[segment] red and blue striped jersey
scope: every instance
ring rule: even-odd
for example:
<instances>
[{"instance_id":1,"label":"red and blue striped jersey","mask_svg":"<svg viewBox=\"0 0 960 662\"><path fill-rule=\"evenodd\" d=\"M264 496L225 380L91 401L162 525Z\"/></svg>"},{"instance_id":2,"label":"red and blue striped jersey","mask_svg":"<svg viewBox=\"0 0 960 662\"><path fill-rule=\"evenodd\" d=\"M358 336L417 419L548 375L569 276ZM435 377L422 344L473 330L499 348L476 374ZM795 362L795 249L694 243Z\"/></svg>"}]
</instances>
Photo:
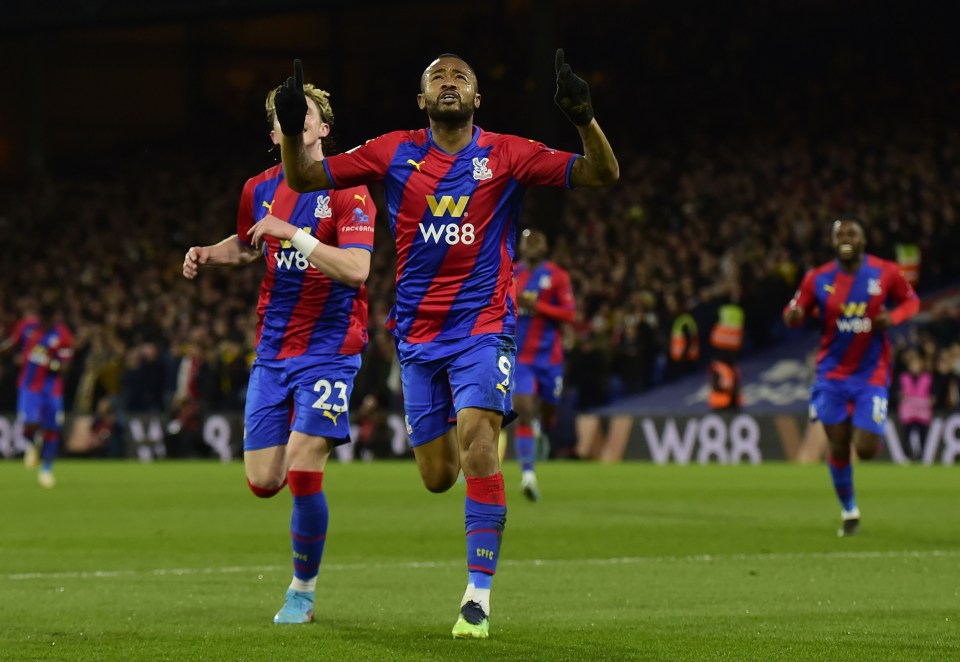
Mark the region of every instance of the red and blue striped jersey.
<instances>
[{"instance_id":1,"label":"red and blue striped jersey","mask_svg":"<svg viewBox=\"0 0 960 662\"><path fill-rule=\"evenodd\" d=\"M412 343L462 338L485 333L514 334L516 319L512 270L518 218L525 189L532 186L570 187L570 172L577 155L550 149L542 144L515 136L488 133L475 126L471 143L455 154L446 153L434 143L430 129L394 132L378 137L347 153L329 157L322 162L332 182L338 187L383 180L389 221L397 246L396 302L389 324L397 338Z\"/></svg>"},{"instance_id":2,"label":"red and blue striped jersey","mask_svg":"<svg viewBox=\"0 0 960 662\"><path fill-rule=\"evenodd\" d=\"M11 336L16 344L22 346L22 363L17 384L19 388L34 393L43 393L57 397L63 394L63 368L73 355L74 338L69 328L61 323L56 323L47 328L43 328L39 318L35 316L27 316L17 324Z\"/></svg>"},{"instance_id":3,"label":"red and blue striped jersey","mask_svg":"<svg viewBox=\"0 0 960 662\"><path fill-rule=\"evenodd\" d=\"M262 250L266 261L266 271L260 287L258 304L257 357L261 359L280 359L304 355L356 354L362 351L367 341L367 299L365 286L355 288L333 280L310 265L305 257L288 242L266 236ZM298 194L287 186L281 166L277 165L248 180L242 190L237 221L237 239L247 244L247 233L254 223L269 214L302 228L323 243L341 248L354 247L372 251L376 210L366 187Z\"/></svg>"},{"instance_id":4,"label":"red and blue striped jersey","mask_svg":"<svg viewBox=\"0 0 960 662\"><path fill-rule=\"evenodd\" d=\"M575 315L575 304L569 275L564 269L549 261L544 261L531 270L521 262L514 266L514 276L518 298L525 292L533 292L537 297L535 311L526 311L521 306L517 323L516 336L518 350L517 361L521 364L551 366L563 363L562 331L561 324L573 322Z\"/></svg>"},{"instance_id":5,"label":"red and blue striped jersey","mask_svg":"<svg viewBox=\"0 0 960 662\"><path fill-rule=\"evenodd\" d=\"M808 272L790 304L802 308L807 315L814 307L818 307L822 328L821 342L817 358L817 378L840 379L854 378L863 380L869 384L888 387L891 369L891 349L886 331L873 329L873 320L891 302L895 307L909 302L914 313L920 303L917 295L896 264L871 255L865 255L860 269L855 273L848 273L841 269L837 261L830 262Z\"/></svg>"}]
</instances>

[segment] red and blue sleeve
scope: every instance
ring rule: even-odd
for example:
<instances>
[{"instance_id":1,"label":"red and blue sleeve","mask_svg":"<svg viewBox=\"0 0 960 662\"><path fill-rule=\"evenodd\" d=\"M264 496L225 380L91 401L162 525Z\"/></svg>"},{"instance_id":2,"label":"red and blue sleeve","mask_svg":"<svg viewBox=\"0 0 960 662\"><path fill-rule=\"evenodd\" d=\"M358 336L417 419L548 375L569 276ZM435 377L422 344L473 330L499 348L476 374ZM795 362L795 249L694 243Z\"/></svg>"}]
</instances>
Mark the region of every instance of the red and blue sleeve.
<instances>
[{"instance_id":1,"label":"red and blue sleeve","mask_svg":"<svg viewBox=\"0 0 960 662\"><path fill-rule=\"evenodd\" d=\"M792 308L797 307L803 311L805 317L809 315L815 301L815 282L814 271L809 271L805 275L801 283L794 296L784 309L783 314L785 323L789 326L795 327L802 323L802 319L799 324L797 323L791 324L788 320L787 315Z\"/></svg>"},{"instance_id":2,"label":"red and blue sleeve","mask_svg":"<svg viewBox=\"0 0 960 662\"><path fill-rule=\"evenodd\" d=\"M241 194L237 218L237 237L239 242L244 245L249 246L253 245L249 242L248 232L256 221L254 217L254 200L255 180L252 178L245 183Z\"/></svg>"},{"instance_id":3,"label":"red and blue sleeve","mask_svg":"<svg viewBox=\"0 0 960 662\"><path fill-rule=\"evenodd\" d=\"M381 181L385 176L389 165L398 145L406 138L405 132L399 131L386 134L368 141L364 144L347 152L327 157L321 162L334 187L339 189L361 185L374 181Z\"/></svg>"},{"instance_id":4,"label":"red and blue sleeve","mask_svg":"<svg viewBox=\"0 0 960 662\"><path fill-rule=\"evenodd\" d=\"M31 321L27 319L23 319L18 321L13 330L10 337L15 346L23 343L24 341L25 332Z\"/></svg>"},{"instance_id":5,"label":"red and blue sleeve","mask_svg":"<svg viewBox=\"0 0 960 662\"><path fill-rule=\"evenodd\" d=\"M376 208L372 201L367 187L363 186L331 191L331 202L337 223L338 243L339 248L361 248L372 251L374 239Z\"/></svg>"},{"instance_id":6,"label":"red and blue sleeve","mask_svg":"<svg viewBox=\"0 0 960 662\"><path fill-rule=\"evenodd\" d=\"M74 338L72 332L65 326L61 325L59 331L60 343L57 349L57 357L61 362L65 362L71 360L73 356L73 352Z\"/></svg>"},{"instance_id":7,"label":"red and blue sleeve","mask_svg":"<svg viewBox=\"0 0 960 662\"><path fill-rule=\"evenodd\" d=\"M509 155L513 175L519 183L526 187L535 186L546 186L571 188L570 174L574 161L580 156L573 153L552 149L541 143L513 136L503 136L502 139L507 140L506 148Z\"/></svg>"},{"instance_id":8,"label":"red and blue sleeve","mask_svg":"<svg viewBox=\"0 0 960 662\"><path fill-rule=\"evenodd\" d=\"M576 316L574 299L570 280L568 275L563 269L557 269L553 274L553 288L557 304L552 304L545 301L538 301L536 307L537 313L557 322L572 323Z\"/></svg>"},{"instance_id":9,"label":"red and blue sleeve","mask_svg":"<svg viewBox=\"0 0 960 662\"><path fill-rule=\"evenodd\" d=\"M914 289L906 279L901 270L895 264L889 263L884 267L887 273L889 298L895 302L896 306L890 312L891 321L893 325L897 325L916 315L920 309L920 300Z\"/></svg>"}]
</instances>

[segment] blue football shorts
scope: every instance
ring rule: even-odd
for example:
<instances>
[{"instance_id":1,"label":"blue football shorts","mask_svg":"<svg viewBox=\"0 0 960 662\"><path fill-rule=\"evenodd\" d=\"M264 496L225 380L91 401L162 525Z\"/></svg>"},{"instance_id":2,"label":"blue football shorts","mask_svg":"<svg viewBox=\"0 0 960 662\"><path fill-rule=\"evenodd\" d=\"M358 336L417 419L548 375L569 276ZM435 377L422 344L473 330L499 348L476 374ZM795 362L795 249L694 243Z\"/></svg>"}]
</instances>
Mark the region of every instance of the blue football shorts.
<instances>
[{"instance_id":1,"label":"blue football shorts","mask_svg":"<svg viewBox=\"0 0 960 662\"><path fill-rule=\"evenodd\" d=\"M516 345L512 336L498 334L484 334L454 340L417 343L397 341L407 429L412 446L416 447L443 435L456 424L456 413L465 408L479 408L503 413L505 425L515 417L512 407L511 392L513 385Z\"/></svg>"},{"instance_id":2,"label":"blue football shorts","mask_svg":"<svg viewBox=\"0 0 960 662\"><path fill-rule=\"evenodd\" d=\"M64 420L63 396L56 396L43 392L32 392L26 388L20 388L18 392L18 415L25 424L39 425L42 430L57 431L61 430Z\"/></svg>"},{"instance_id":3,"label":"blue football shorts","mask_svg":"<svg viewBox=\"0 0 960 662\"><path fill-rule=\"evenodd\" d=\"M836 425L852 419L853 426L880 436L884 435L888 404L888 389L881 386L871 385L861 380L847 380L819 379L812 389L811 396L811 403L820 421L826 425Z\"/></svg>"},{"instance_id":4,"label":"blue football shorts","mask_svg":"<svg viewBox=\"0 0 960 662\"><path fill-rule=\"evenodd\" d=\"M286 444L291 431L323 437L334 446L350 441L349 403L355 377L360 365L360 355L326 355L322 356L303 356L274 360L256 361L251 371L245 406L244 451L252 451Z\"/></svg>"},{"instance_id":5,"label":"blue football shorts","mask_svg":"<svg viewBox=\"0 0 960 662\"><path fill-rule=\"evenodd\" d=\"M563 365L527 364L518 362L516 366L513 391L515 395L525 395L538 396L541 401L548 404L555 405L559 403L563 388Z\"/></svg>"}]
</instances>

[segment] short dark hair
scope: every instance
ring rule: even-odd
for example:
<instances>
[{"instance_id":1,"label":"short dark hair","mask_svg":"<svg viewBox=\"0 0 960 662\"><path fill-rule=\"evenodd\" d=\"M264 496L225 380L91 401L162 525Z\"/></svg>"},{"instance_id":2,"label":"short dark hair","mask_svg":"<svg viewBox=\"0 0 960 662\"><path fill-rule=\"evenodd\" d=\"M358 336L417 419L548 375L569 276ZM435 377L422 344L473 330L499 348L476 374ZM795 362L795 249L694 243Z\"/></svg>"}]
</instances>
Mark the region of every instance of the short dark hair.
<instances>
[{"instance_id":1,"label":"short dark hair","mask_svg":"<svg viewBox=\"0 0 960 662\"><path fill-rule=\"evenodd\" d=\"M862 218L852 214L841 214L836 217L833 223L844 222L851 222L857 224L865 234L867 228L866 224L862 219Z\"/></svg>"}]
</instances>

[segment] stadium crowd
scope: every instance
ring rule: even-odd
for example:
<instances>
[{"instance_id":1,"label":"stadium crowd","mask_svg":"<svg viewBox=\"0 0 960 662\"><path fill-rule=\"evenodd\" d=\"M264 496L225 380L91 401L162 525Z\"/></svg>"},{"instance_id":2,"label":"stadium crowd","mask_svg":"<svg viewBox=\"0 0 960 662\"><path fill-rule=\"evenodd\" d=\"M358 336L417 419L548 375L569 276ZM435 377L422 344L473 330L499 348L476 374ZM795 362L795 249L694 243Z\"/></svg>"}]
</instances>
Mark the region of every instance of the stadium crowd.
<instances>
[{"instance_id":1,"label":"stadium crowd","mask_svg":"<svg viewBox=\"0 0 960 662\"><path fill-rule=\"evenodd\" d=\"M781 312L804 270L829 259L828 222L841 210L867 220L869 252L894 260L898 244L915 244L921 251L920 293L957 283L960 267L960 135L955 131L891 131L883 127L844 134L802 138L788 130L682 143L632 153L621 149L621 183L610 191L569 193L559 221L541 228L552 238L552 259L569 270L578 303L578 318L568 334L568 387L581 394L579 408L597 406L620 394L639 392L676 373L667 356L671 324L680 313L689 312L708 330L719 304L735 300L744 308L747 350L777 341ZM235 270L206 270L195 283L181 278L180 267L186 247L216 240L232 231L242 181L270 163L237 161L227 167L173 150L143 163L118 170L32 180L24 187L2 190L0 229L5 235L4 279L0 294L0 323L5 334L42 299L55 300L76 336L77 352L66 378L67 409L79 414L107 410L167 413L186 426L195 424L201 411L240 411L256 333L255 301L262 265ZM393 343L383 324L392 299L394 250L382 213L370 277L370 340L350 408L360 417L398 405L399 384L393 360ZM921 351L930 368L960 379L960 351L955 308L938 309L935 323L908 343ZM14 411L16 366L8 355L0 373L0 411ZM945 398L944 406L957 407L956 387Z\"/></svg>"}]
</instances>

